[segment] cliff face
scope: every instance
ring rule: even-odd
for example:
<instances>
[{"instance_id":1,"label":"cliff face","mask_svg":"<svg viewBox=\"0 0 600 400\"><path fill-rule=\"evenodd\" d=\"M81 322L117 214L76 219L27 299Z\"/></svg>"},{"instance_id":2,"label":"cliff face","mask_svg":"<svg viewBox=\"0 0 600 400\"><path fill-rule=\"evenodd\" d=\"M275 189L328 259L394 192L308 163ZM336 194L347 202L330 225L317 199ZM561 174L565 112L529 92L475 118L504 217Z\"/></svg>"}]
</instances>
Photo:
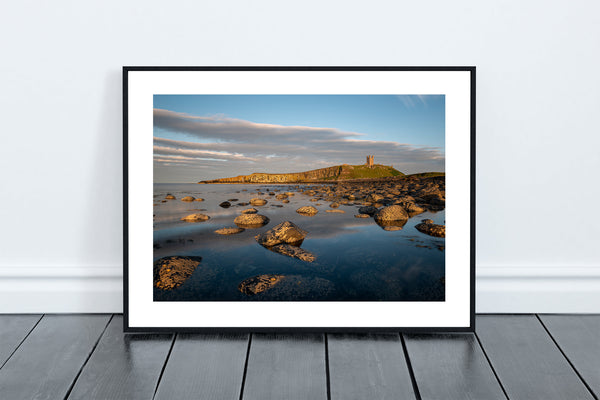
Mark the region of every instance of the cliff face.
<instances>
[{"instance_id":1,"label":"cliff face","mask_svg":"<svg viewBox=\"0 0 600 400\"><path fill-rule=\"evenodd\" d=\"M298 173L278 174L258 173L254 173L250 175L242 175L228 178L224 178L208 181L203 181L199 183L282 183L305 182L316 181L321 180L334 179L339 176L342 170L342 166L335 166Z\"/></svg>"},{"instance_id":2,"label":"cliff face","mask_svg":"<svg viewBox=\"0 0 600 400\"><path fill-rule=\"evenodd\" d=\"M239 176L199 182L200 183L294 183L324 181L333 181L369 177L382 177L404 175L391 167L376 165L372 168L368 168L365 166L354 166L345 164L303 172L295 173L278 174L260 173L255 173L248 175L241 175Z\"/></svg>"}]
</instances>

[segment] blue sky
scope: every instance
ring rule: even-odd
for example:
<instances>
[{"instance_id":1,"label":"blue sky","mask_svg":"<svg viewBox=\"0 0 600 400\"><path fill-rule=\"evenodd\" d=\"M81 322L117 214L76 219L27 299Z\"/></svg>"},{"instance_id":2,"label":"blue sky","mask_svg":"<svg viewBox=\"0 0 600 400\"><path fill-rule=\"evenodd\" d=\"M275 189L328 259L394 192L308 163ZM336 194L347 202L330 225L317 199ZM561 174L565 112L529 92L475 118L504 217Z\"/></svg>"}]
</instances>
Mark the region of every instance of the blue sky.
<instances>
[{"instance_id":1,"label":"blue sky","mask_svg":"<svg viewBox=\"0 0 600 400\"><path fill-rule=\"evenodd\" d=\"M416 96L395 95L154 95L154 164L155 182L189 182L259 172L281 173L295 172L341 164L363 164L367 154L375 154L375 163L390 165L405 173L444 171L445 125L445 97L441 95Z\"/></svg>"}]
</instances>

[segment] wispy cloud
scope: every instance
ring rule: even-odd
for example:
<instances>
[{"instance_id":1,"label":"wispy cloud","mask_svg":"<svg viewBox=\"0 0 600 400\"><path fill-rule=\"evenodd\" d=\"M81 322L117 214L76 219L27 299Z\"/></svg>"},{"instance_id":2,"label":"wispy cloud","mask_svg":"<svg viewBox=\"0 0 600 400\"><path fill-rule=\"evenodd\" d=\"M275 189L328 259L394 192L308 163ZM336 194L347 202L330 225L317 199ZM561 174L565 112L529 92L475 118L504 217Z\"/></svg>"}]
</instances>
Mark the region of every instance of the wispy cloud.
<instances>
[{"instance_id":1,"label":"wispy cloud","mask_svg":"<svg viewBox=\"0 0 600 400\"><path fill-rule=\"evenodd\" d=\"M185 134L190 140L176 140L159 137L154 138L155 173L160 176L161 181L165 181L172 175L189 177L188 181L193 181L260 172L282 173L297 172L340 164L363 164L367 154L374 154L376 163L391 165L405 173L445 170L445 159L443 149L389 141L365 140L366 133L348 132L326 127L322 128L265 124L219 116L201 117L159 109L154 109L155 127L165 131Z\"/></svg>"},{"instance_id":2,"label":"wispy cloud","mask_svg":"<svg viewBox=\"0 0 600 400\"><path fill-rule=\"evenodd\" d=\"M428 101L429 95L400 95L396 96L403 104L407 109L413 109L420 105L427 107L428 105Z\"/></svg>"},{"instance_id":3,"label":"wispy cloud","mask_svg":"<svg viewBox=\"0 0 600 400\"><path fill-rule=\"evenodd\" d=\"M317 140L324 137L336 138L357 137L362 135L354 132L343 132L333 128L320 128L301 126L288 126L259 123L219 116L205 117L192 115L161 109L154 109L154 127L186 134L196 138L209 139L215 139L230 142L261 143L284 140L290 143L301 142L308 140Z\"/></svg>"}]
</instances>

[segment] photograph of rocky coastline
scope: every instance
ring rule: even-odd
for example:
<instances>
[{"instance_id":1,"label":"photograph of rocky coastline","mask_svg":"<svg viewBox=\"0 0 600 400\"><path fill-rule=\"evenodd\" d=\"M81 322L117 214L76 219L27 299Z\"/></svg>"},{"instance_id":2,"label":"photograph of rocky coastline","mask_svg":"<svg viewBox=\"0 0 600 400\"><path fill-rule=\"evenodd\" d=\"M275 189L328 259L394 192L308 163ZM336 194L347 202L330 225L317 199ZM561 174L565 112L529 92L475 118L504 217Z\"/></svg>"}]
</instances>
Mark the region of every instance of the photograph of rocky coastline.
<instances>
[{"instance_id":1,"label":"photograph of rocky coastline","mask_svg":"<svg viewBox=\"0 0 600 400\"><path fill-rule=\"evenodd\" d=\"M154 95L154 258L153 273L154 301L445 301L445 204L446 200L444 144L445 99L443 95L361 96L276 96Z\"/></svg>"}]
</instances>

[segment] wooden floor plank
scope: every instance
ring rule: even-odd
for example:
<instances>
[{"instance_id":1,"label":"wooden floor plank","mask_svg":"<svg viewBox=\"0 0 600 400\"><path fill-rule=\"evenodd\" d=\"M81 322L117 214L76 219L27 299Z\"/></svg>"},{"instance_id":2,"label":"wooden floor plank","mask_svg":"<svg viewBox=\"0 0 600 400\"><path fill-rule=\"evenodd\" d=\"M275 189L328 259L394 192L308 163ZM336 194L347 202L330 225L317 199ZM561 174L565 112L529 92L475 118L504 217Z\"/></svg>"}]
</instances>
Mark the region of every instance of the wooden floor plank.
<instances>
[{"instance_id":1,"label":"wooden floor plank","mask_svg":"<svg viewBox=\"0 0 600 400\"><path fill-rule=\"evenodd\" d=\"M327 399L327 388L324 335L320 334L253 334L250 350L243 396L244 400L257 400L282 399L291 400L300 399L323 400Z\"/></svg>"},{"instance_id":2,"label":"wooden floor plank","mask_svg":"<svg viewBox=\"0 0 600 400\"><path fill-rule=\"evenodd\" d=\"M492 365L509 397L513 399L543 399L547 400L556 399L592 399L593 397L556 346L542 325L534 315L516 315L508 316L490 315L477 317L476 331Z\"/></svg>"},{"instance_id":3,"label":"wooden floor plank","mask_svg":"<svg viewBox=\"0 0 600 400\"><path fill-rule=\"evenodd\" d=\"M38 322L42 316L40 315L0 315L0 367L5 364L5 363L11 355Z\"/></svg>"},{"instance_id":4,"label":"wooden floor plank","mask_svg":"<svg viewBox=\"0 0 600 400\"><path fill-rule=\"evenodd\" d=\"M541 315L539 316L543 323L566 356L597 398L600 398L600 315Z\"/></svg>"},{"instance_id":5,"label":"wooden floor plank","mask_svg":"<svg viewBox=\"0 0 600 400\"><path fill-rule=\"evenodd\" d=\"M97 399L102 400L151 400L171 346L173 335L143 334L123 334L123 319L120 315L113 318L70 393L69 400Z\"/></svg>"},{"instance_id":6,"label":"wooden floor plank","mask_svg":"<svg viewBox=\"0 0 600 400\"><path fill-rule=\"evenodd\" d=\"M248 346L249 334L178 334L156 394L156 400L162 400L174 399L183 400L191 399L216 400L239 400Z\"/></svg>"},{"instance_id":7,"label":"wooden floor plank","mask_svg":"<svg viewBox=\"0 0 600 400\"><path fill-rule=\"evenodd\" d=\"M408 355L421 398L425 400L433 399L437 400L448 399L498 400L506 398L474 334L405 334L404 337Z\"/></svg>"},{"instance_id":8,"label":"wooden floor plank","mask_svg":"<svg viewBox=\"0 0 600 400\"><path fill-rule=\"evenodd\" d=\"M328 346L331 400L393 399L414 399L415 396L401 341L398 334L386 333L384 334L331 334L327 336Z\"/></svg>"},{"instance_id":9,"label":"wooden floor plank","mask_svg":"<svg viewBox=\"0 0 600 400\"><path fill-rule=\"evenodd\" d=\"M110 319L111 315L45 315L23 343L0 371L0 398L13 400L26 399L63 399L70 388L76 376L88 358Z\"/></svg>"}]
</instances>

